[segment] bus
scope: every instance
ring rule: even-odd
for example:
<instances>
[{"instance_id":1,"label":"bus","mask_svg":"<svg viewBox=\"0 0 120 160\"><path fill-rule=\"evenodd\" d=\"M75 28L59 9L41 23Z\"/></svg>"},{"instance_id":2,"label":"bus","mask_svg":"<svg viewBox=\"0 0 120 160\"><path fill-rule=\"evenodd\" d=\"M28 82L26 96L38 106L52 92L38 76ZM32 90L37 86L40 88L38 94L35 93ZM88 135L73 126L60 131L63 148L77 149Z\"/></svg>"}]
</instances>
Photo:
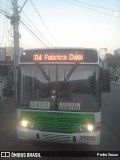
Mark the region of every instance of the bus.
<instances>
[{"instance_id":1,"label":"bus","mask_svg":"<svg viewBox=\"0 0 120 160\"><path fill-rule=\"evenodd\" d=\"M21 53L19 66L17 67L18 71L17 90L17 137L18 139L29 140L47 141L50 142L63 143L84 144L97 145L100 143L101 127L101 94L102 90L105 92L109 92L109 87L102 88L105 86L109 86L109 78L105 78L107 74L106 75L103 68L100 64L100 60L96 49L82 48L51 48L49 49L29 49L25 50Z\"/></svg>"}]
</instances>

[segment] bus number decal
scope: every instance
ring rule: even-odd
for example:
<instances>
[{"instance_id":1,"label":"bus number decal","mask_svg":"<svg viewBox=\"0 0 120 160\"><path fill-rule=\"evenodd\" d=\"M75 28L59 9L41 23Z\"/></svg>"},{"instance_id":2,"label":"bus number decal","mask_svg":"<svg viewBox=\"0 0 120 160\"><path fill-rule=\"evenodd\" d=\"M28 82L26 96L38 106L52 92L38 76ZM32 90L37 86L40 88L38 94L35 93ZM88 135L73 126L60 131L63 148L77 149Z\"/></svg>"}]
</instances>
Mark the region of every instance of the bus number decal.
<instances>
[{"instance_id":1,"label":"bus number decal","mask_svg":"<svg viewBox=\"0 0 120 160\"><path fill-rule=\"evenodd\" d=\"M35 101L31 101L30 104L30 108L39 109L50 109L50 102L45 102Z\"/></svg>"}]
</instances>

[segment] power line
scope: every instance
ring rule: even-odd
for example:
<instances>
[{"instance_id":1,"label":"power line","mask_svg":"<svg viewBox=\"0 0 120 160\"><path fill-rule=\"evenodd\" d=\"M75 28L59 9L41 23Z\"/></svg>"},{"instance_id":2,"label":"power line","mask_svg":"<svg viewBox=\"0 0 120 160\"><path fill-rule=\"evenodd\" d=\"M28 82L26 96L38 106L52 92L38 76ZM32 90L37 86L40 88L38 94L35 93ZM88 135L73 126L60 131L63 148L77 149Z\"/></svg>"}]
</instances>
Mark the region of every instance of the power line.
<instances>
[{"instance_id":1,"label":"power line","mask_svg":"<svg viewBox=\"0 0 120 160\"><path fill-rule=\"evenodd\" d=\"M41 46L41 41L40 43L37 37L35 37L37 36L32 33L31 32L27 27L26 29L26 27L21 21L21 24L28 33L29 31L29 35L30 33L31 35L37 42L38 44L38 41ZM42 46L43 46L43 45L42 44Z\"/></svg>"},{"instance_id":2,"label":"power line","mask_svg":"<svg viewBox=\"0 0 120 160\"><path fill-rule=\"evenodd\" d=\"M40 35L44 38L49 45L53 47L53 46L45 37L38 29L34 24L23 11L22 12L24 15L35 28Z\"/></svg>"},{"instance_id":3,"label":"power line","mask_svg":"<svg viewBox=\"0 0 120 160\"><path fill-rule=\"evenodd\" d=\"M6 3L5 5L1 0L0 3L0 4L4 6L5 7L7 7Z\"/></svg>"},{"instance_id":4,"label":"power line","mask_svg":"<svg viewBox=\"0 0 120 160\"><path fill-rule=\"evenodd\" d=\"M24 22L20 20L20 21L26 28L29 32L41 42L45 47L50 48L36 35Z\"/></svg>"},{"instance_id":5,"label":"power line","mask_svg":"<svg viewBox=\"0 0 120 160\"><path fill-rule=\"evenodd\" d=\"M32 33L32 35L33 35L45 46L48 48L48 46L36 35L35 35L33 31L28 27L27 26L24 22L20 20L23 25L28 29L26 30L30 30L28 31ZM0 13L1 11L3 15L4 12L4 14L7 18L11 19L12 15L8 13L2 9L0 7ZM22 8L23 8L23 7L22 6ZM21 11L21 10L20 9L20 11ZM44 38L45 38L45 37L44 36Z\"/></svg>"},{"instance_id":6,"label":"power line","mask_svg":"<svg viewBox=\"0 0 120 160\"><path fill-rule=\"evenodd\" d=\"M11 25L8 31L8 35L11 37L13 37L12 27Z\"/></svg>"},{"instance_id":7,"label":"power line","mask_svg":"<svg viewBox=\"0 0 120 160\"><path fill-rule=\"evenodd\" d=\"M107 8L100 6L87 3L77 0L73 0L71 1L75 1L79 3L80 3L91 6L99 8L110 11L113 11L120 12L119 10L115 10L108 8Z\"/></svg>"},{"instance_id":8,"label":"power line","mask_svg":"<svg viewBox=\"0 0 120 160\"><path fill-rule=\"evenodd\" d=\"M3 42L5 46L6 45L7 47L9 39L8 34L8 20L7 22L4 16L4 20L2 22L2 26L3 30L1 38L1 45ZM10 18L11 16L10 9L9 11L10 7L10 4L8 0L6 0L6 3L2 3L4 2L0 1L0 12L5 16Z\"/></svg>"},{"instance_id":9,"label":"power line","mask_svg":"<svg viewBox=\"0 0 120 160\"><path fill-rule=\"evenodd\" d=\"M49 48L37 35L25 24L21 19L20 21L32 34L33 35L46 47Z\"/></svg>"},{"instance_id":10,"label":"power line","mask_svg":"<svg viewBox=\"0 0 120 160\"><path fill-rule=\"evenodd\" d=\"M11 16L12 15L2 9L0 7L0 12L1 12L7 15Z\"/></svg>"},{"instance_id":11,"label":"power line","mask_svg":"<svg viewBox=\"0 0 120 160\"><path fill-rule=\"evenodd\" d=\"M4 24L3 28L3 32L1 38L1 45L4 41L5 36L6 24L5 17L4 18L3 16L4 20L3 26Z\"/></svg>"},{"instance_id":12,"label":"power line","mask_svg":"<svg viewBox=\"0 0 120 160\"><path fill-rule=\"evenodd\" d=\"M26 0L23 5L19 11L19 13L20 13L27 2L27 0Z\"/></svg>"},{"instance_id":13,"label":"power line","mask_svg":"<svg viewBox=\"0 0 120 160\"><path fill-rule=\"evenodd\" d=\"M5 29L6 27L5 36L5 43L7 47L8 45L9 40L8 31L8 27L9 25L7 19L5 22ZM10 12L10 10L8 10L10 7L8 3L10 3L6 0L6 5L5 3L6 9L6 11Z\"/></svg>"},{"instance_id":14,"label":"power line","mask_svg":"<svg viewBox=\"0 0 120 160\"><path fill-rule=\"evenodd\" d=\"M115 16L104 12L102 12L98 10L93 9L83 6L80 5L66 0L62 0L70 4L75 5L79 7L80 7L90 10L97 12L102 14L107 15L118 18L120 18L119 16Z\"/></svg>"},{"instance_id":15,"label":"power line","mask_svg":"<svg viewBox=\"0 0 120 160\"><path fill-rule=\"evenodd\" d=\"M35 37L37 35L37 37L38 37L38 33L36 33L36 31L30 25L29 23L25 21L25 19L24 19L24 22L25 22L26 26L34 33ZM29 32L31 33L30 31ZM42 40L42 41L44 41ZM23 18L22 18L23 19ZM33 34L32 35L33 35ZM38 38L37 38L38 39Z\"/></svg>"},{"instance_id":16,"label":"power line","mask_svg":"<svg viewBox=\"0 0 120 160\"><path fill-rule=\"evenodd\" d=\"M58 45L59 45L59 44L54 36L50 31L43 19L39 13L37 9L32 1L33 0L30 0L31 3L37 13L44 25L51 36Z\"/></svg>"},{"instance_id":17,"label":"power line","mask_svg":"<svg viewBox=\"0 0 120 160\"><path fill-rule=\"evenodd\" d=\"M49 31L49 29L45 23L43 19L39 13L37 9L32 1L33 0L30 0L31 3L35 10L39 16L41 20L45 26L48 31Z\"/></svg>"},{"instance_id":18,"label":"power line","mask_svg":"<svg viewBox=\"0 0 120 160\"><path fill-rule=\"evenodd\" d=\"M9 10L8 6L4 3L3 2L0 2L1 5L0 5L1 8L3 8L3 5L5 7L4 10L2 9L4 12ZM1 6L2 5L2 6ZM8 13L8 12L7 13Z\"/></svg>"}]
</instances>

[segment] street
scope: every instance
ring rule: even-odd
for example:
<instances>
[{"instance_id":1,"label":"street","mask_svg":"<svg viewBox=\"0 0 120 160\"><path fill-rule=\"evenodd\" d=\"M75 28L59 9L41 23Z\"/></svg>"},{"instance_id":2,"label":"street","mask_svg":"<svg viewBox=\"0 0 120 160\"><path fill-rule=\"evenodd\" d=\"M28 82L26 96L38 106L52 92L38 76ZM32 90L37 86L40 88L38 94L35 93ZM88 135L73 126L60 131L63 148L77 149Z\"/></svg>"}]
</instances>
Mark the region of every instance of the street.
<instances>
[{"instance_id":1,"label":"street","mask_svg":"<svg viewBox=\"0 0 120 160\"><path fill-rule=\"evenodd\" d=\"M16 110L14 106L13 98L8 98L1 101L0 102L0 151L120 151L120 85L111 82L111 92L109 93L103 93L102 96L102 119L101 144L98 146L76 145L60 144L45 142L35 142L19 140L16 137ZM92 159L94 160L94 158L90 158Z\"/></svg>"}]
</instances>

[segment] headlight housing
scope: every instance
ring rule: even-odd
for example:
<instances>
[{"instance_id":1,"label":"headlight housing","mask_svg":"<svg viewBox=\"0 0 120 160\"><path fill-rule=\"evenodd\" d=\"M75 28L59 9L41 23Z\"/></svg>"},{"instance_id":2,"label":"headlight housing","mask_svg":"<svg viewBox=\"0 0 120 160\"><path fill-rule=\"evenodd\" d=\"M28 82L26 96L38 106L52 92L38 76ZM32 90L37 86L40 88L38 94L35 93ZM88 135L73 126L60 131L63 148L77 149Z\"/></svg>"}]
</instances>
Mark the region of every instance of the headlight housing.
<instances>
[{"instance_id":1,"label":"headlight housing","mask_svg":"<svg viewBox=\"0 0 120 160\"><path fill-rule=\"evenodd\" d=\"M94 127L93 125L89 124L87 127L88 131L93 131Z\"/></svg>"},{"instance_id":2,"label":"headlight housing","mask_svg":"<svg viewBox=\"0 0 120 160\"><path fill-rule=\"evenodd\" d=\"M80 132L91 132L100 131L100 123L95 123L97 124L90 124L82 125L79 129Z\"/></svg>"},{"instance_id":3,"label":"headlight housing","mask_svg":"<svg viewBox=\"0 0 120 160\"><path fill-rule=\"evenodd\" d=\"M22 120L17 121L17 125L24 128L33 128L34 126L34 124L24 119Z\"/></svg>"},{"instance_id":4,"label":"headlight housing","mask_svg":"<svg viewBox=\"0 0 120 160\"><path fill-rule=\"evenodd\" d=\"M28 121L24 120L22 120L20 124L21 126L26 128L28 125Z\"/></svg>"}]
</instances>

